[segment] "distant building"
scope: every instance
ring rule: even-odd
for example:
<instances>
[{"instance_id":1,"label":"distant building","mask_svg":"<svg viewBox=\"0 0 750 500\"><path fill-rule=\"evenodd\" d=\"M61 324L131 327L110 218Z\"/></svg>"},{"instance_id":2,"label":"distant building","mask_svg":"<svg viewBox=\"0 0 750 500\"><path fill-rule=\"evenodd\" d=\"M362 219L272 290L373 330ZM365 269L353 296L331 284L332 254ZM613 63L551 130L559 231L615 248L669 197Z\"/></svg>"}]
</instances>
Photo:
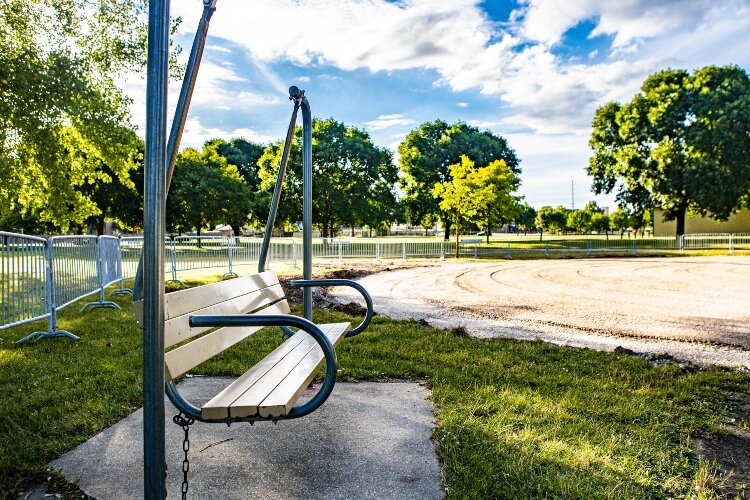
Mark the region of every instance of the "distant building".
<instances>
[{"instance_id":1,"label":"distant building","mask_svg":"<svg viewBox=\"0 0 750 500\"><path fill-rule=\"evenodd\" d=\"M685 234L708 233L746 233L750 232L750 209L742 209L724 222L719 222L709 217L692 216L688 214L685 221ZM654 225L654 236L674 236L676 233L676 221L663 221L663 211L659 206L654 209L653 227Z\"/></svg>"}]
</instances>

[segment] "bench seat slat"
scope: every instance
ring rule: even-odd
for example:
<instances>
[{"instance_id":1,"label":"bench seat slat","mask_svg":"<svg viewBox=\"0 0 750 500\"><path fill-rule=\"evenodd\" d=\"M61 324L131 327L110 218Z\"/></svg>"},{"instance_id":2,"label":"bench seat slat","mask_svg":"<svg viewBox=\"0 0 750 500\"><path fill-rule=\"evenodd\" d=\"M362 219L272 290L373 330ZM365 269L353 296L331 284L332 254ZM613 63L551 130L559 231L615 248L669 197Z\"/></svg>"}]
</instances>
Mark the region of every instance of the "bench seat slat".
<instances>
[{"instance_id":1,"label":"bench seat slat","mask_svg":"<svg viewBox=\"0 0 750 500\"><path fill-rule=\"evenodd\" d=\"M284 402L286 407L291 408L312 379L323 359L322 351L313 338L302 331L291 337L248 372L203 406L202 417L220 419L229 417L242 418L258 415L262 411L262 402L283 382L286 393L279 392L273 401L276 407L282 394L288 394L293 400ZM334 345L350 327L348 323L318 325ZM298 370L296 376L289 378L290 373L300 364L306 366L306 373ZM311 355L318 358L317 364L306 361ZM298 385L290 393L289 388L294 384Z\"/></svg>"},{"instance_id":2,"label":"bench seat slat","mask_svg":"<svg viewBox=\"0 0 750 500\"><path fill-rule=\"evenodd\" d=\"M166 380L171 380L185 374L191 369L251 335L263 327L224 327L217 330L186 344L165 353ZM290 310L287 301L283 300L253 314L263 315L276 314L288 314Z\"/></svg>"},{"instance_id":3,"label":"bench seat slat","mask_svg":"<svg viewBox=\"0 0 750 500\"><path fill-rule=\"evenodd\" d=\"M313 348L298 365L294 367L260 404L259 413L262 417L277 417L288 414L314 377L324 360L324 355L320 346L316 342ZM326 334L334 346L341 339L349 328L349 323L325 325L330 327Z\"/></svg>"},{"instance_id":4,"label":"bench seat slat","mask_svg":"<svg viewBox=\"0 0 750 500\"><path fill-rule=\"evenodd\" d=\"M276 285L237 296L233 298L201 308L195 309L184 314L165 321L165 329L164 333L165 343L165 349L211 329L211 327L191 328L189 324L189 316L194 315L221 315L242 314L250 312L271 304L284 298L284 292L280 285ZM207 294L211 294L211 289L202 291Z\"/></svg>"},{"instance_id":5,"label":"bench seat slat","mask_svg":"<svg viewBox=\"0 0 750 500\"><path fill-rule=\"evenodd\" d=\"M201 286L173 292L165 295L165 321L237 297L280 284L274 272L267 271L262 273L225 280Z\"/></svg>"}]
</instances>

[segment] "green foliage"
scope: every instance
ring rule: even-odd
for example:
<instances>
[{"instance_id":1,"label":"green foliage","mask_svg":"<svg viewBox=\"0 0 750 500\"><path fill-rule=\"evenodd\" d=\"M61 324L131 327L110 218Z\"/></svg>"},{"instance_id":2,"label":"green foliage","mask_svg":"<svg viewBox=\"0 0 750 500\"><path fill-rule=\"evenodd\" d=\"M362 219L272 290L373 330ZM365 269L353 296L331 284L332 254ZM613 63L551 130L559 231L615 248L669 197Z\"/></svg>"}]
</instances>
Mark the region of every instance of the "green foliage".
<instances>
[{"instance_id":1,"label":"green foliage","mask_svg":"<svg viewBox=\"0 0 750 500\"><path fill-rule=\"evenodd\" d=\"M518 214L515 219L518 229L525 232L532 231L537 228L536 218L537 220L537 211L525 202L521 206Z\"/></svg>"},{"instance_id":2,"label":"green foliage","mask_svg":"<svg viewBox=\"0 0 750 500\"><path fill-rule=\"evenodd\" d=\"M252 191L258 190L261 181L259 174L259 167L258 163L265 149L263 145L251 142L243 138L233 138L228 142L222 139L216 139L208 141L206 145L215 145L218 154L224 157L229 164L236 166L240 175Z\"/></svg>"},{"instance_id":3,"label":"green foliage","mask_svg":"<svg viewBox=\"0 0 750 500\"><path fill-rule=\"evenodd\" d=\"M440 199L439 205L441 210L454 214L456 228L460 229L461 217L466 221L478 223L487 223L489 233L489 220L494 217L498 219L503 216L511 218L519 211L519 197L511 194L517 190L520 184L520 178L501 160L497 160L484 167L477 168L474 163L465 155L461 155L461 162L450 166L450 182L436 183L433 189L433 196ZM459 253L458 245L459 231L455 233L457 242L456 257Z\"/></svg>"},{"instance_id":4,"label":"green foliage","mask_svg":"<svg viewBox=\"0 0 750 500\"><path fill-rule=\"evenodd\" d=\"M323 120L313 119L313 222L322 226L324 236L331 234L336 226L342 223L352 225L361 224L376 228L396 219L395 185L398 173L389 151L375 146L367 133L331 119ZM302 129L296 128L276 224L301 221L302 201L302 160L301 155ZM283 150L283 141L268 146L259 160L261 188L269 192L273 191Z\"/></svg>"},{"instance_id":5,"label":"green foliage","mask_svg":"<svg viewBox=\"0 0 750 500\"><path fill-rule=\"evenodd\" d=\"M735 66L707 66L691 74L683 70L665 70L650 76L642 85L641 92L626 104L610 103L596 111L590 145L594 153L589 163L588 172L594 178L593 188L597 193L612 192L616 187L618 201L630 209L638 227L644 227L653 202L661 206L667 220L677 220L677 235L683 234L685 217L688 212L711 216L723 221L735 211L748 204L750 192L750 176L748 172L747 153L750 149L750 80L744 70Z\"/></svg>"},{"instance_id":6,"label":"green foliage","mask_svg":"<svg viewBox=\"0 0 750 500\"><path fill-rule=\"evenodd\" d=\"M208 142L201 153L193 149L187 149L178 156L167 202L167 222L169 227L178 231L189 230L194 227L199 235L203 229L221 223L231 224L235 234L239 234L239 230L248 220L251 207L251 192L234 165L228 164L226 159L217 152L217 143Z\"/></svg>"},{"instance_id":7,"label":"green foliage","mask_svg":"<svg viewBox=\"0 0 750 500\"><path fill-rule=\"evenodd\" d=\"M503 160L513 173L520 174L519 161L514 152L503 138L460 122L450 125L440 120L423 124L417 129L409 133L399 146L400 166L404 176L401 181L404 194L404 203L407 219L414 225L425 225L428 219L442 218L446 225L446 239L449 232L451 221L446 212L440 208L440 198L433 197L433 187L438 183L451 182L450 166L461 162L461 156L465 155L478 167L484 167L497 160Z\"/></svg>"},{"instance_id":8,"label":"green foliage","mask_svg":"<svg viewBox=\"0 0 750 500\"><path fill-rule=\"evenodd\" d=\"M598 233L607 232L610 230L610 217L602 212L598 212L591 215L590 228Z\"/></svg>"},{"instance_id":9,"label":"green foliage","mask_svg":"<svg viewBox=\"0 0 750 500\"><path fill-rule=\"evenodd\" d=\"M565 231L567 227L569 210L562 206L558 206L554 209L549 206L544 206L537 212L536 225L544 232L561 233Z\"/></svg>"}]
</instances>

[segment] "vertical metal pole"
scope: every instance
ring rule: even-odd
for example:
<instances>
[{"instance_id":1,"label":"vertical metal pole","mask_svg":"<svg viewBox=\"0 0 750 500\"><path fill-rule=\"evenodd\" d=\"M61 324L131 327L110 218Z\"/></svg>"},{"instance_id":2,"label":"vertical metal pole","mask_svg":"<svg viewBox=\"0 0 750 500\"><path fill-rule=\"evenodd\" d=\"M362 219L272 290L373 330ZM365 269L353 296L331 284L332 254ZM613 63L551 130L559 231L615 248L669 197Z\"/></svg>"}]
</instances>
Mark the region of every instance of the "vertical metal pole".
<instances>
[{"instance_id":1,"label":"vertical metal pole","mask_svg":"<svg viewBox=\"0 0 750 500\"><path fill-rule=\"evenodd\" d=\"M729 235L729 254L732 255L733 253L733 235L731 232Z\"/></svg>"},{"instance_id":2,"label":"vertical metal pole","mask_svg":"<svg viewBox=\"0 0 750 500\"><path fill-rule=\"evenodd\" d=\"M264 234L263 242L260 250L258 266L258 272L262 272L267 269L269 245L279 203L288 161L292 145L299 107L303 104L303 99L309 114L309 106L304 96L304 91L294 86L289 88L289 97L294 103L293 110L285 141L276 182L269 210L269 214ZM304 176L303 174L303 245L305 245L304 237L307 222L304 217ZM309 289L304 287L303 292ZM303 122L304 120L304 110L303 112ZM304 149L304 139L303 141L303 151Z\"/></svg>"},{"instance_id":3,"label":"vertical metal pole","mask_svg":"<svg viewBox=\"0 0 750 500\"><path fill-rule=\"evenodd\" d=\"M164 259L166 192L166 153L169 11L169 0L150 0L149 7L146 131L144 205L144 245L143 249L144 331L143 366L144 387L143 438L144 468L144 498L150 500L163 499L166 493L165 482L165 424L164 391L165 387L163 323L164 317Z\"/></svg>"},{"instance_id":4,"label":"vertical metal pole","mask_svg":"<svg viewBox=\"0 0 750 500\"><path fill-rule=\"evenodd\" d=\"M405 260L406 260L407 256L406 247L406 242L402 243L402 259Z\"/></svg>"},{"instance_id":5,"label":"vertical metal pole","mask_svg":"<svg viewBox=\"0 0 750 500\"><path fill-rule=\"evenodd\" d=\"M57 317L55 300L54 275L52 253L53 240L50 237L47 241L45 253L46 261L46 271L47 287L46 291L47 309L49 313L48 324L48 334L53 334L57 329Z\"/></svg>"},{"instance_id":6,"label":"vertical metal pole","mask_svg":"<svg viewBox=\"0 0 750 500\"><path fill-rule=\"evenodd\" d=\"M312 121L310 105L304 94L300 98L301 103L303 122L303 279L308 280L312 279L312 198L313 194L312 185ZM303 290L303 317L312 321L312 289L306 286Z\"/></svg>"}]
</instances>

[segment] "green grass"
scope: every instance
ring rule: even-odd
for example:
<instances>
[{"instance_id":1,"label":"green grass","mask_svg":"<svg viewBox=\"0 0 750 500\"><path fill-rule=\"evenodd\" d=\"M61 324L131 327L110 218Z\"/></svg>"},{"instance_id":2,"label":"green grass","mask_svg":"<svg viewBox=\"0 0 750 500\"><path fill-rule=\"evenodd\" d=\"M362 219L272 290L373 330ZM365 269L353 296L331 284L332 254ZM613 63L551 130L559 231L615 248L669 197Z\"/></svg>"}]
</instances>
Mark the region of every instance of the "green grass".
<instances>
[{"instance_id":1,"label":"green grass","mask_svg":"<svg viewBox=\"0 0 750 500\"><path fill-rule=\"evenodd\" d=\"M711 484L710 467L696 455L690 437L722 434L722 423L737 402L750 402L747 376L725 369L689 370L673 365L653 366L641 358L504 339L488 340L471 339L409 321L395 321L377 316L366 333L345 341L339 346L340 379L426 380L432 391L437 425L433 437L444 469L449 498L686 498L696 496L700 485ZM0 491L14 494L46 477L46 463L133 411L141 403L141 338L127 298L116 298L124 310L95 310L81 316L73 306L60 317L60 326L82 336L82 340L50 339L16 347L12 342L35 329L31 325L0 332ZM216 375L240 375L281 340L278 332L262 332L201 366L197 372ZM320 312L317 321L355 320L346 316Z\"/></svg>"}]
</instances>

